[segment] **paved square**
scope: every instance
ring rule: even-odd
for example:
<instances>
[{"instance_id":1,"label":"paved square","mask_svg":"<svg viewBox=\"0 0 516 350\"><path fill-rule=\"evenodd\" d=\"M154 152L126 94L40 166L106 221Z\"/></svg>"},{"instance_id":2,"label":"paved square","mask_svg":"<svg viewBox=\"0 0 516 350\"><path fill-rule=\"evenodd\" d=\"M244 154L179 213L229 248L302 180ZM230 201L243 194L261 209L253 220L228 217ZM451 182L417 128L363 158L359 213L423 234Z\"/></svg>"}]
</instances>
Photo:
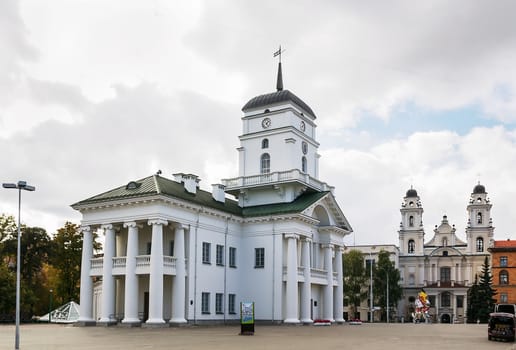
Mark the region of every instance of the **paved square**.
<instances>
[{"instance_id":1,"label":"paved square","mask_svg":"<svg viewBox=\"0 0 516 350\"><path fill-rule=\"evenodd\" d=\"M345 325L334 325L327 327L303 326L269 326L257 325L255 336L239 336L239 326L193 326L177 328L152 329L144 328L100 327L75 327L68 325L29 324L21 326L20 349L25 350L64 349L68 350L95 349L199 349L207 350L216 349L294 349L298 350L309 349L313 350L334 349L384 350L423 349L465 349L469 350L482 349L516 349L516 344L510 343L491 342L487 340L487 325L407 324L364 324L359 326ZM14 326L0 326L0 349L14 349Z\"/></svg>"}]
</instances>

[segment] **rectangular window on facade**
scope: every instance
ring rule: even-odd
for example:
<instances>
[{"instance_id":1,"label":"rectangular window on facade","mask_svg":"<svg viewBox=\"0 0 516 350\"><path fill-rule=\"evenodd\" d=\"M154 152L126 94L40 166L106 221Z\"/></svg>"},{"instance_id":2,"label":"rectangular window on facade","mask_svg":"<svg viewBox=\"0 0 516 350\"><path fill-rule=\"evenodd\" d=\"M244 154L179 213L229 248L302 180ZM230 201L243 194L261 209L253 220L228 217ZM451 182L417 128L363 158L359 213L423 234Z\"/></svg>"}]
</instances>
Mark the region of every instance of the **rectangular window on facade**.
<instances>
[{"instance_id":1,"label":"rectangular window on facade","mask_svg":"<svg viewBox=\"0 0 516 350\"><path fill-rule=\"evenodd\" d=\"M508 261L507 256L501 256L500 259L500 267L507 267L507 265Z\"/></svg>"},{"instance_id":2,"label":"rectangular window on facade","mask_svg":"<svg viewBox=\"0 0 516 350\"><path fill-rule=\"evenodd\" d=\"M441 307L450 307L451 305L451 300L450 293L446 292L445 292L441 294Z\"/></svg>"},{"instance_id":3,"label":"rectangular window on facade","mask_svg":"<svg viewBox=\"0 0 516 350\"><path fill-rule=\"evenodd\" d=\"M436 298L435 295L430 295L428 296L428 300L430 303L431 307L435 307L436 304L435 303Z\"/></svg>"},{"instance_id":4,"label":"rectangular window on facade","mask_svg":"<svg viewBox=\"0 0 516 350\"><path fill-rule=\"evenodd\" d=\"M456 299L456 307L458 308L462 308L464 307L463 303L464 305L464 296L457 296Z\"/></svg>"},{"instance_id":5,"label":"rectangular window on facade","mask_svg":"<svg viewBox=\"0 0 516 350\"><path fill-rule=\"evenodd\" d=\"M236 295L234 294L229 294L228 297L228 310L229 314L236 314L236 310L235 306L236 302Z\"/></svg>"},{"instance_id":6,"label":"rectangular window on facade","mask_svg":"<svg viewBox=\"0 0 516 350\"><path fill-rule=\"evenodd\" d=\"M236 267L236 248L234 247L230 247L229 250L229 266L232 267Z\"/></svg>"},{"instance_id":7,"label":"rectangular window on facade","mask_svg":"<svg viewBox=\"0 0 516 350\"><path fill-rule=\"evenodd\" d=\"M151 254L151 246L152 246L151 242L147 242L146 249L146 254L149 255Z\"/></svg>"},{"instance_id":8,"label":"rectangular window on facade","mask_svg":"<svg viewBox=\"0 0 516 350\"><path fill-rule=\"evenodd\" d=\"M202 297L201 310L202 314L209 314L210 312L210 293L204 292L202 293Z\"/></svg>"},{"instance_id":9,"label":"rectangular window on facade","mask_svg":"<svg viewBox=\"0 0 516 350\"><path fill-rule=\"evenodd\" d=\"M440 270L440 281L443 282L450 282L451 278L451 271L450 267L442 267Z\"/></svg>"},{"instance_id":10,"label":"rectangular window on facade","mask_svg":"<svg viewBox=\"0 0 516 350\"><path fill-rule=\"evenodd\" d=\"M211 244L206 242L203 242L202 247L202 262L205 264L209 264L211 263L210 256Z\"/></svg>"},{"instance_id":11,"label":"rectangular window on facade","mask_svg":"<svg viewBox=\"0 0 516 350\"><path fill-rule=\"evenodd\" d=\"M171 240L169 246L169 254L170 256L174 256L174 240Z\"/></svg>"},{"instance_id":12,"label":"rectangular window on facade","mask_svg":"<svg viewBox=\"0 0 516 350\"><path fill-rule=\"evenodd\" d=\"M223 266L224 264L224 246L222 245L216 245L216 265Z\"/></svg>"},{"instance_id":13,"label":"rectangular window on facade","mask_svg":"<svg viewBox=\"0 0 516 350\"><path fill-rule=\"evenodd\" d=\"M218 314L223 314L224 312L224 304L223 306L224 299L224 295L221 293L216 293L216 297L215 312Z\"/></svg>"},{"instance_id":14,"label":"rectangular window on facade","mask_svg":"<svg viewBox=\"0 0 516 350\"><path fill-rule=\"evenodd\" d=\"M264 266L264 262L265 248L255 248L255 268L263 268Z\"/></svg>"},{"instance_id":15,"label":"rectangular window on facade","mask_svg":"<svg viewBox=\"0 0 516 350\"><path fill-rule=\"evenodd\" d=\"M501 293L500 296L500 303L507 303L508 301L508 295L505 293Z\"/></svg>"}]
</instances>

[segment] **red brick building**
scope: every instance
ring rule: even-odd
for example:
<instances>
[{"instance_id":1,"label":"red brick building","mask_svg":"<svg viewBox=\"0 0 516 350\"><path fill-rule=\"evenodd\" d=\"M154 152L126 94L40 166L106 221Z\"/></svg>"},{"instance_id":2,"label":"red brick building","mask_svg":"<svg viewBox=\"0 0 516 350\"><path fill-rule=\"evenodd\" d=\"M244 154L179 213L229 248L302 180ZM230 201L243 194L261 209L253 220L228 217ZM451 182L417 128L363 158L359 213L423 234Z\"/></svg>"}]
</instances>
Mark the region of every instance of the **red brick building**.
<instances>
[{"instance_id":1,"label":"red brick building","mask_svg":"<svg viewBox=\"0 0 516 350\"><path fill-rule=\"evenodd\" d=\"M497 292L496 299L498 303L512 303L516 304L516 240L498 240L500 241L495 241L493 247L488 249L491 254L493 285Z\"/></svg>"}]
</instances>

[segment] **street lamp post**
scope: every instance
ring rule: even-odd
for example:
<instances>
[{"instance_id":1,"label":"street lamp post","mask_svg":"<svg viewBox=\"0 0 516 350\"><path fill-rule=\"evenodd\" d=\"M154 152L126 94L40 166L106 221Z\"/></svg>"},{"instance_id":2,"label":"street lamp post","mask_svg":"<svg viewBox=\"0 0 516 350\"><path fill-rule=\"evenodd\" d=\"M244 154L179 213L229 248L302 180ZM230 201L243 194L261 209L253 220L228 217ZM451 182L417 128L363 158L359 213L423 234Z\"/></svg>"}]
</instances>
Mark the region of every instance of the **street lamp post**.
<instances>
[{"instance_id":1,"label":"street lamp post","mask_svg":"<svg viewBox=\"0 0 516 350\"><path fill-rule=\"evenodd\" d=\"M20 230L21 218L21 190L31 191L35 191L35 187L27 184L26 181L18 181L18 183L3 183L2 186L3 188L14 189L18 189L19 194L18 199L18 221L17 244L17 254L16 277L16 318L15 341L15 350L19 350L19 342L20 334L19 330L20 320L20 266L21 246L20 242L21 236Z\"/></svg>"},{"instance_id":2,"label":"street lamp post","mask_svg":"<svg viewBox=\"0 0 516 350\"><path fill-rule=\"evenodd\" d=\"M48 316L49 314L49 319L48 323L50 324L51 323L52 309L53 293L53 289L51 289L49 290L50 294L49 311Z\"/></svg>"},{"instance_id":3,"label":"street lamp post","mask_svg":"<svg viewBox=\"0 0 516 350\"><path fill-rule=\"evenodd\" d=\"M372 273L373 269L373 265L372 250L376 249L375 248L373 245L369 254L370 256L370 322L373 323L374 321L374 310L373 291L373 275Z\"/></svg>"}]
</instances>

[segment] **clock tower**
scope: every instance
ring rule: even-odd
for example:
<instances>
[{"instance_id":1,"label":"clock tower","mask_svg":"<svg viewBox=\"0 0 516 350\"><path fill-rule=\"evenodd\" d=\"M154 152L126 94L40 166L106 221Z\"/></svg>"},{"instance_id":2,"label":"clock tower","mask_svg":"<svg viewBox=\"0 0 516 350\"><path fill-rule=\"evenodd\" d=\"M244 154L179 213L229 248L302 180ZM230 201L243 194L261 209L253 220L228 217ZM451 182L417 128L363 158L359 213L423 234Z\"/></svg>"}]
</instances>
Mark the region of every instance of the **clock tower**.
<instances>
[{"instance_id":1,"label":"clock tower","mask_svg":"<svg viewBox=\"0 0 516 350\"><path fill-rule=\"evenodd\" d=\"M291 91L283 89L281 62L278 67L278 74L276 91L254 97L243 106L243 133L239 137L240 141L239 154L239 178L222 180L227 192L239 198L239 204L243 207L248 206L291 202L304 191L330 191L334 188L318 180L319 170L319 157L318 150L319 144L316 140L316 134L315 114L311 108Z\"/></svg>"}]
</instances>

